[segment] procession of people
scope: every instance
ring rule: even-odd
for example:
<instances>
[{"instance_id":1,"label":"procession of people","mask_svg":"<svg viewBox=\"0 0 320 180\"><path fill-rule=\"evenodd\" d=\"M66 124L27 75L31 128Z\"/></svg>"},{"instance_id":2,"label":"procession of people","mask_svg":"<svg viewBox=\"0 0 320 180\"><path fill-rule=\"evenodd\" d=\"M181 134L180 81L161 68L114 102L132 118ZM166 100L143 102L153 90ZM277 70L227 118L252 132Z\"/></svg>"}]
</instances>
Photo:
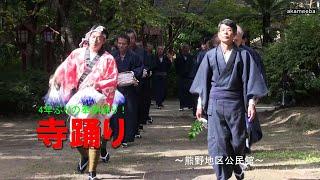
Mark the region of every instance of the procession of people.
<instances>
[{"instance_id":1,"label":"procession of people","mask_svg":"<svg viewBox=\"0 0 320 180\"><path fill-rule=\"evenodd\" d=\"M264 68L260 56L253 50L244 44L242 28L229 18L220 22L218 26L218 34L199 40L200 46L195 49L191 49L192 45L188 44L182 44L179 51L174 55L166 52L166 47L162 44L154 44L147 42L141 45L137 45L138 39L137 33L131 29L117 36L115 45L109 53L103 46L107 40L106 28L100 25L93 26L80 43L80 48L73 51L63 63L59 66L50 80L50 86L61 86L67 100L74 92L78 92L87 87L92 87L97 91L105 96L105 104L112 105L116 90L124 96L123 112L118 106L118 111L111 116L110 125L113 131L112 138L116 139L119 135L119 118L124 119L124 135L120 148L130 148L130 144L134 142L137 138L143 140L143 132L145 126L157 120L149 115L153 103L158 110L166 109L165 100L167 96L169 84L168 79L170 73L176 72L179 104L179 111L190 111L196 119L204 117L208 120L208 148L210 157L221 156L225 159L238 156L245 156L246 142L247 137L255 136L247 133L248 128L257 118L255 107L259 99L266 95L267 91ZM80 159L77 165L78 172L83 173L88 165L89 180L97 178L96 168L99 157L106 163L110 157L106 145L107 141L102 138L100 148L90 148L76 147L80 153ZM213 165L217 179L228 179L234 174L237 179L244 179L243 167L235 164ZM126 83L119 83L119 78L125 78ZM104 117L99 117L100 123L103 124ZM71 116L71 126L72 121L75 117Z\"/></svg>"}]
</instances>

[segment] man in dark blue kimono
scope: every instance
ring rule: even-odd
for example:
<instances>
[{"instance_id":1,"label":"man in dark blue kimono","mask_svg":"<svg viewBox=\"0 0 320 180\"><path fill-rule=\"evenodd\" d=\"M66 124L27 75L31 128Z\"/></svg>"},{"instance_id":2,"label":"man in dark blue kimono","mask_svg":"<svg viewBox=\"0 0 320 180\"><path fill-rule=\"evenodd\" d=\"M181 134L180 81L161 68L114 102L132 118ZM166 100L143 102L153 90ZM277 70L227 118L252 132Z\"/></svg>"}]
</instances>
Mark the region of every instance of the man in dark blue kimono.
<instances>
[{"instance_id":1,"label":"man in dark blue kimono","mask_svg":"<svg viewBox=\"0 0 320 180\"><path fill-rule=\"evenodd\" d=\"M243 40L247 38L243 38L244 33L242 29L238 24L237 27L237 33L235 37L234 38L234 42L237 47L247 50L250 54L255 62L259 70L261 75L267 85L266 81L265 72L265 71L261 57L257 52L245 44L245 40ZM258 142L262 137L262 132L258 116L256 115L254 120L250 122L248 118L246 116L246 124L247 132L246 145L245 152L247 153L251 153L251 149L250 149L252 144ZM245 169L245 170L250 168L250 164L246 163L242 163L244 164L241 164L243 169ZM259 102L256 98L255 103Z\"/></svg>"},{"instance_id":2,"label":"man in dark blue kimono","mask_svg":"<svg viewBox=\"0 0 320 180\"><path fill-rule=\"evenodd\" d=\"M193 83L190 92L194 93L199 95L199 108L197 108L197 118L201 118L202 111L206 110L208 117L208 144L209 154L215 161L213 167L215 171L217 179L221 180L230 179L233 172L237 179L244 179L244 173L239 163L244 161L245 150L246 128L245 118L248 116L250 122L254 119L256 112L254 99L262 97L267 94L267 88L255 61L247 50L240 48L233 44L233 39L237 31L236 25L232 20L226 19L219 23L218 29L219 29L218 35L221 42L219 46L207 52L200 66Z\"/></svg>"},{"instance_id":3,"label":"man in dark blue kimono","mask_svg":"<svg viewBox=\"0 0 320 180\"><path fill-rule=\"evenodd\" d=\"M214 48L218 46L219 46L220 42L220 40L217 33L215 34L214 34L211 40L212 44L213 45L209 48L212 49L210 48Z\"/></svg>"},{"instance_id":4,"label":"man in dark blue kimono","mask_svg":"<svg viewBox=\"0 0 320 180\"><path fill-rule=\"evenodd\" d=\"M147 89L145 93L146 93L145 108L146 109L145 118L146 119L148 123L153 123L153 119L151 118L149 113L150 111L151 101L153 94L152 81L154 72L156 65L156 58L154 54L153 53L153 45L149 43L148 42L146 47L147 57L147 61L146 66L150 68L147 71L147 76L146 81L147 79L146 89Z\"/></svg>"},{"instance_id":5,"label":"man in dark blue kimono","mask_svg":"<svg viewBox=\"0 0 320 180\"><path fill-rule=\"evenodd\" d=\"M194 74L193 76L194 78L196 74L203 58L208 50L209 50L209 39L206 38L205 37L201 43L200 51L198 53L196 59L196 61L193 67L193 74ZM196 111L198 95L193 95L193 113L194 117L196 115Z\"/></svg>"},{"instance_id":6,"label":"man in dark blue kimono","mask_svg":"<svg viewBox=\"0 0 320 180\"><path fill-rule=\"evenodd\" d=\"M128 146L127 142L133 142L135 137L136 130L138 122L138 108L137 104L138 99L138 95L134 85L123 87L118 87L118 89L125 97L126 102L125 103L124 112L125 130L125 134L124 139L122 144L124 148ZM119 73L127 71L132 71L137 79L140 79L142 75L143 67L142 63L137 55L133 51L129 49L129 45L130 39L127 35L124 34L117 37L117 44L118 50L112 53L116 61L118 70ZM122 110L118 110L116 115L113 117L112 122L117 122L119 117L122 113ZM113 132L118 132L117 123L115 123Z\"/></svg>"},{"instance_id":7,"label":"man in dark blue kimono","mask_svg":"<svg viewBox=\"0 0 320 180\"><path fill-rule=\"evenodd\" d=\"M125 33L129 36L130 40L130 44L129 48L138 55L139 59L143 65L143 71L141 79L139 79L139 83L137 88L136 88L138 95L138 100L136 105L138 106L138 123L136 129L136 133L135 137L137 138L141 138L140 131L141 130L143 129L143 125L145 125L148 118L148 114L150 106L149 104L148 106L150 99L150 92L151 90L149 76L150 78L150 70L151 68L150 63L147 58L147 54L146 50L140 47L138 47L136 42L137 40L137 35L136 33L132 28Z\"/></svg>"},{"instance_id":8,"label":"man in dark blue kimono","mask_svg":"<svg viewBox=\"0 0 320 180\"><path fill-rule=\"evenodd\" d=\"M196 66L194 66L194 70L195 68L196 70L197 71L200 65L202 60L206 53L209 49L209 39L207 39L205 38L201 43L200 51L198 52L196 62Z\"/></svg>"},{"instance_id":9,"label":"man in dark blue kimono","mask_svg":"<svg viewBox=\"0 0 320 180\"><path fill-rule=\"evenodd\" d=\"M248 51L255 61L264 79L266 84L267 84L265 70L263 62L261 57L258 52L253 49L246 44L246 41L248 41L248 37L246 37L245 38L244 33L241 27L237 25L237 34L234 39L235 44L239 47L244 49Z\"/></svg>"},{"instance_id":10,"label":"man in dark blue kimono","mask_svg":"<svg viewBox=\"0 0 320 180\"><path fill-rule=\"evenodd\" d=\"M163 46L159 46L157 47L156 62L156 66L154 71L153 86L154 87L156 104L157 108L160 109L164 107L163 104L164 101L166 96L167 88L167 80L168 74L170 70L171 65L171 61L169 59L165 54L164 56L164 48Z\"/></svg>"},{"instance_id":11,"label":"man in dark blue kimono","mask_svg":"<svg viewBox=\"0 0 320 180\"><path fill-rule=\"evenodd\" d=\"M190 49L188 45L184 45L181 47L181 51L180 53L177 57L175 61L175 67L178 78L178 92L179 96L180 106L179 110L181 111L185 109L186 108L190 109L193 108L193 96L189 91L190 88L194 77L193 69L195 64L195 62L189 51L190 51Z\"/></svg>"}]
</instances>

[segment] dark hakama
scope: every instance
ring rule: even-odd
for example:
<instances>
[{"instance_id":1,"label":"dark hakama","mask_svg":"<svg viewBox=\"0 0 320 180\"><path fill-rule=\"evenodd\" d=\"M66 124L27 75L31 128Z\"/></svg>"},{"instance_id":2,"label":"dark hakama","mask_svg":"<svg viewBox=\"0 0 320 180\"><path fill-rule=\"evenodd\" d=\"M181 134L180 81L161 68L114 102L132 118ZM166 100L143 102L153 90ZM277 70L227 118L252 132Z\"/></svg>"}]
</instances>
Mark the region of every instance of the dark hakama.
<instances>
[{"instance_id":1,"label":"dark hakama","mask_svg":"<svg viewBox=\"0 0 320 180\"><path fill-rule=\"evenodd\" d=\"M161 62L159 57L157 57L156 62L156 66L154 70L153 85L155 97L156 105L158 106L162 106L164 101L166 97L167 89L167 80L168 74L170 70L171 65L171 61L169 60L167 56L163 56L162 62Z\"/></svg>"},{"instance_id":2,"label":"dark hakama","mask_svg":"<svg viewBox=\"0 0 320 180\"><path fill-rule=\"evenodd\" d=\"M250 146L254 143L258 142L262 137L262 131L261 129L259 119L257 114L253 122L249 122L247 116L246 119L246 124L248 136L249 145L248 149L246 149L249 153L250 151ZM264 65L262 61L261 57L256 51L249 47L245 45L241 45L240 48L242 48L248 51L252 57L256 64L267 86L267 82L266 78Z\"/></svg>"},{"instance_id":3,"label":"dark hakama","mask_svg":"<svg viewBox=\"0 0 320 180\"><path fill-rule=\"evenodd\" d=\"M147 71L148 75L145 77L141 78L139 85L138 92L138 122L141 129L142 125L146 125L146 122L149 118L149 113L151 101L151 82L150 71L152 71L155 65L154 60L152 56L147 54L147 53L144 49L138 48L136 50L140 58L140 59L143 63L144 67ZM137 135L138 133L138 129L140 128L137 128Z\"/></svg>"},{"instance_id":4,"label":"dark hakama","mask_svg":"<svg viewBox=\"0 0 320 180\"><path fill-rule=\"evenodd\" d=\"M197 55L196 63L195 67L196 71L197 71L205 55L207 51L208 50L203 50L199 51L199 53Z\"/></svg>"},{"instance_id":5,"label":"dark hakama","mask_svg":"<svg viewBox=\"0 0 320 180\"><path fill-rule=\"evenodd\" d=\"M187 55L185 60L184 55L179 55L176 59L175 64L176 72L178 76L178 93L180 104L180 108L192 108L194 105L194 99L193 95L189 92L189 90L193 81L194 75L194 67L195 63L191 55Z\"/></svg>"},{"instance_id":6,"label":"dark hakama","mask_svg":"<svg viewBox=\"0 0 320 180\"><path fill-rule=\"evenodd\" d=\"M261 73L266 84L267 84L266 75L264 65L260 55L253 49L245 45L241 45L240 48L242 48L248 51L253 58L253 59L257 65L259 70L260 70L260 74Z\"/></svg>"},{"instance_id":7,"label":"dark hakama","mask_svg":"<svg viewBox=\"0 0 320 180\"><path fill-rule=\"evenodd\" d=\"M192 73L194 78L196 74L203 59L207 51L206 50L202 50L197 54L197 58L193 67L193 71ZM198 95L193 95L193 115L196 116L197 105Z\"/></svg>"},{"instance_id":8,"label":"dark hakama","mask_svg":"<svg viewBox=\"0 0 320 180\"><path fill-rule=\"evenodd\" d=\"M137 92L134 86L132 84L131 86L123 87L118 87L118 90L124 95L125 99L124 114L121 110L116 113L118 114L114 116L111 120L113 124L117 124L118 119L115 118L124 117L125 125L125 133L123 142L133 142L134 140L136 129L138 122L138 105L137 107L138 96ZM119 73L127 71L133 71L136 78L139 79L142 75L142 71L143 67L142 63L134 52L130 50L128 50L124 58L124 60L121 60L119 53L120 52L114 52L113 55L116 60L118 71ZM114 131L117 131L117 126L114 127Z\"/></svg>"},{"instance_id":9,"label":"dark hakama","mask_svg":"<svg viewBox=\"0 0 320 180\"><path fill-rule=\"evenodd\" d=\"M147 75L147 77L141 77L139 84L137 88L138 94L138 99L139 103L137 104L138 108L138 122L136 130L136 134L139 134L139 126L142 127L142 125L146 124L147 120L149 117L149 112L151 101L151 86L150 79ZM140 61L143 63L144 67L148 72L148 75L153 65L147 54L147 51L142 48L136 47L135 49L131 49L139 56Z\"/></svg>"},{"instance_id":10,"label":"dark hakama","mask_svg":"<svg viewBox=\"0 0 320 180\"><path fill-rule=\"evenodd\" d=\"M257 65L248 51L241 48L234 47L226 65L220 45L218 47L208 51L203 59L191 88L190 92L197 94L201 97L202 105L207 112L208 116L208 145L209 155L214 158L221 156L226 160L228 158L233 158L233 164L227 165L225 160L223 164L213 164L217 179L227 179L231 177L233 172L240 174L242 170L235 162L236 155L244 157L245 142L246 134L246 113L249 97L264 97L267 93L267 88L263 78Z\"/></svg>"}]
</instances>

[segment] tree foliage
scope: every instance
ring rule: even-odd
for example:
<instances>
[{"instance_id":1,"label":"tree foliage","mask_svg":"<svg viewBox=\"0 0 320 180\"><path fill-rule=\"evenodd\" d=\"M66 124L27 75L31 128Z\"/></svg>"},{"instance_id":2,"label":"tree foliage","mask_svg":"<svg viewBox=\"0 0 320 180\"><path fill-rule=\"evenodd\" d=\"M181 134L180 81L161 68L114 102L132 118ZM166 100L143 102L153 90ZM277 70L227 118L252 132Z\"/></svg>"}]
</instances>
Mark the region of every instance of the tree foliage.
<instances>
[{"instance_id":1,"label":"tree foliage","mask_svg":"<svg viewBox=\"0 0 320 180\"><path fill-rule=\"evenodd\" d=\"M203 37L209 37L217 32L217 25L222 19L229 18L234 20L251 33L251 37L259 37L263 34L265 44L274 38L273 23L281 23L280 30L283 41L270 44L264 53L265 62L271 89L271 94L277 94L278 83L283 69L288 69L295 79L296 83L296 94L305 94L317 92L320 85L318 68L319 60L319 33L316 33L319 28L319 16L300 16L288 18L283 15L283 7L299 6L299 3L294 3L290 6L285 5L290 1L284 0L274 0L270 1L260 0L179 0L138 0L134 1L126 0L84 0L80 1L72 0L2 0L0 4L0 69L20 72L20 50L15 41L15 28L22 24L29 24L33 31L30 35L30 41L27 49L29 53L28 57L31 63L28 73L36 72L44 66L44 42L40 32L45 25L49 25L60 33L55 35L54 50L54 57L57 66L69 52L77 47L82 38L92 25L99 24L106 26L109 31L109 37L110 43L120 33L129 28L135 29L139 37L143 37L144 26L161 28L162 42L169 50L177 52L182 43L188 43L195 53ZM15 98L16 104L20 104L20 109L26 110L24 102L34 102L33 97L41 97L43 92L37 89L21 87L24 82L30 87L38 85L32 82L37 82L40 87L46 87L48 82L41 77L48 77L42 75L37 81L32 77L27 83L24 75L14 75L15 81L9 78L10 74L4 74L0 83L7 82L12 86L11 93L22 97L23 92L29 91L23 99ZM9 102L11 96L1 96L1 102ZM176 84L174 74L171 73L170 80L171 84ZM169 91L174 95L176 91L173 86ZM2 88L0 94L6 90Z\"/></svg>"},{"instance_id":2,"label":"tree foliage","mask_svg":"<svg viewBox=\"0 0 320 180\"><path fill-rule=\"evenodd\" d=\"M272 96L279 96L282 91L279 91L280 86L279 85L283 71L288 70L289 75L294 79L294 87L291 88L292 93L298 101L302 102L306 98L313 98L313 100L317 100L318 94L320 90L320 34L318 33L320 26L320 15L300 15L298 16L291 17L288 25L288 29L285 30L285 38L281 41L273 44L268 47L264 53L264 61L266 66L266 70Z\"/></svg>"},{"instance_id":3,"label":"tree foliage","mask_svg":"<svg viewBox=\"0 0 320 180\"><path fill-rule=\"evenodd\" d=\"M245 0L246 3L253 9L254 13L252 14L248 14L248 17L254 18L258 18L262 24L261 30L263 37L263 45L267 45L268 43L273 42L271 23L275 21L280 21L284 19L285 15L285 9L289 7L290 1L288 0Z\"/></svg>"}]
</instances>

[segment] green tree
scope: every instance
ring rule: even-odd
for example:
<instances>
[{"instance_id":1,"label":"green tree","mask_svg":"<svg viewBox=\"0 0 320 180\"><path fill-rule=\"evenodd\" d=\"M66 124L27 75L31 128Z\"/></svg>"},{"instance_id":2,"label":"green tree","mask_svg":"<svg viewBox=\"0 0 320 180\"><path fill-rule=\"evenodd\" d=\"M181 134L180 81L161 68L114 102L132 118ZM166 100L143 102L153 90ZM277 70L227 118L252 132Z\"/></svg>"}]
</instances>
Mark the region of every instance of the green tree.
<instances>
[{"instance_id":1,"label":"green tree","mask_svg":"<svg viewBox=\"0 0 320 180\"><path fill-rule=\"evenodd\" d=\"M317 98L320 91L320 36L318 32L320 25L320 15L300 15L298 16L294 16L289 19L288 27L285 31L285 38L280 41L270 45L264 53L264 61L271 93L272 96L279 95L279 83L284 70L288 70L288 72L294 80L294 86L291 90L297 100L301 102L307 98L311 98L308 100L319 100Z\"/></svg>"},{"instance_id":2,"label":"green tree","mask_svg":"<svg viewBox=\"0 0 320 180\"><path fill-rule=\"evenodd\" d=\"M258 18L254 17L255 11L255 10L250 7L246 4L240 2L236 0L217 0L210 3L209 3L204 14L204 19L206 19L208 23L206 27L208 31L212 33L212 34L217 32L218 31L217 26L220 21L224 19L228 18L233 20L238 24L245 30L249 32L251 37L260 37L261 33L260 29L262 28L262 24Z\"/></svg>"},{"instance_id":3,"label":"green tree","mask_svg":"<svg viewBox=\"0 0 320 180\"><path fill-rule=\"evenodd\" d=\"M253 14L247 14L247 17L254 18L259 18L262 23L262 29L263 41L262 43L265 47L268 43L273 42L273 41L271 24L273 20L278 20L276 21L282 20L284 19L285 13L284 9L289 7L290 0L243 0L256 12Z\"/></svg>"},{"instance_id":4,"label":"green tree","mask_svg":"<svg viewBox=\"0 0 320 180\"><path fill-rule=\"evenodd\" d=\"M209 22L204 18L203 14L205 10L208 3L207 1L203 1L189 0L185 1L175 0L171 1L167 0L163 0L162 3L155 5L159 12L162 18L161 24L163 29L168 30L164 32L165 38L165 45L171 52L175 48L179 48L181 43L186 43L190 44L194 42L194 39L200 39L199 33L205 29L205 25Z\"/></svg>"}]
</instances>

